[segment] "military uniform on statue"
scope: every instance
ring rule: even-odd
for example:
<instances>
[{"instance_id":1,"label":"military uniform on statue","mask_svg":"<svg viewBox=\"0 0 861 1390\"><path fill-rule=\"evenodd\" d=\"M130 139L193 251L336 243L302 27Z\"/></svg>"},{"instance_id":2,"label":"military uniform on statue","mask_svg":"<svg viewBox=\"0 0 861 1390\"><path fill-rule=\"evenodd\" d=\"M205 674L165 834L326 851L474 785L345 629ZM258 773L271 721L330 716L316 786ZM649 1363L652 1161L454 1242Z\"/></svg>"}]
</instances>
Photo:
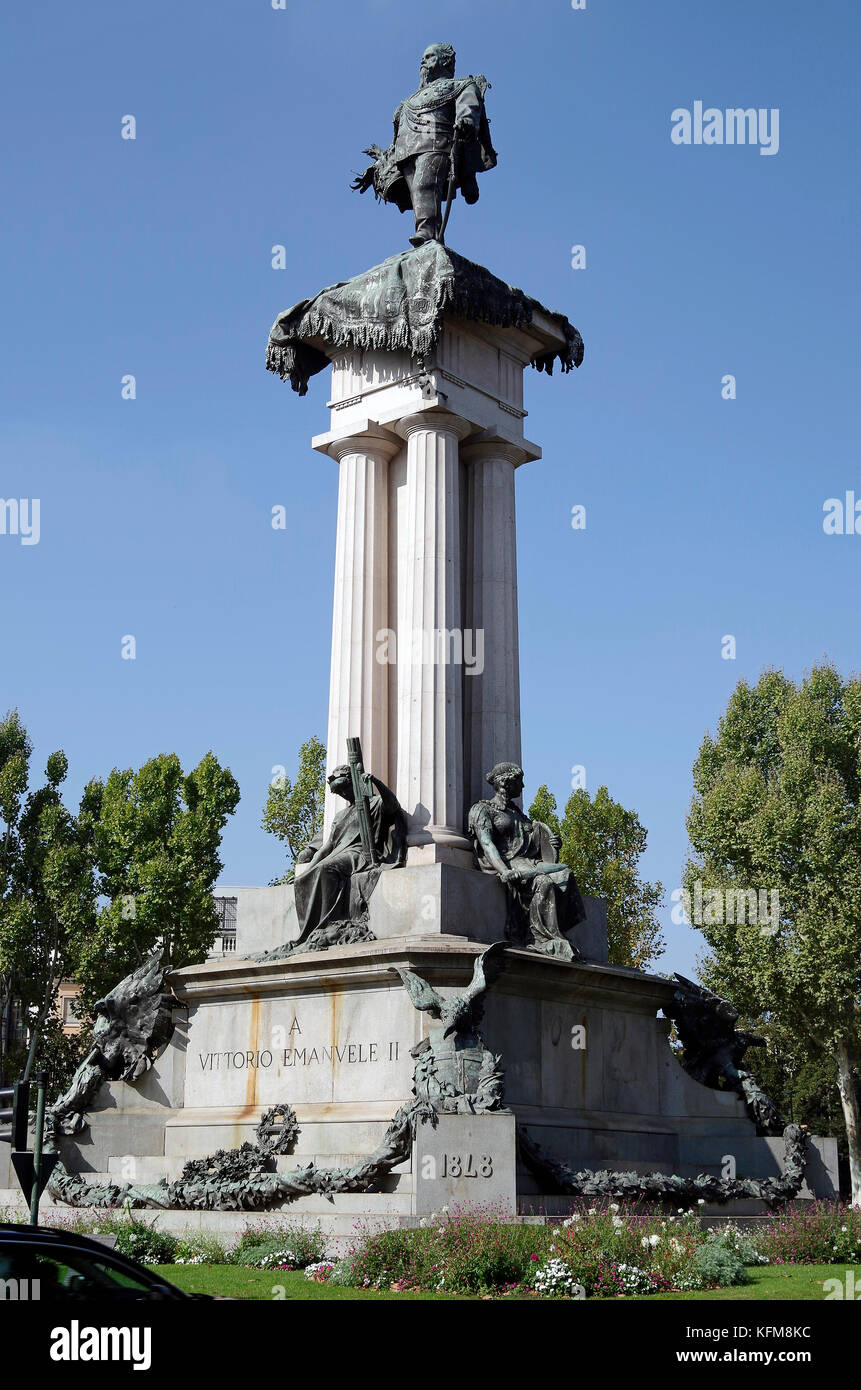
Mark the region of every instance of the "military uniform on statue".
<instances>
[{"instance_id":1,"label":"military uniform on statue","mask_svg":"<svg viewBox=\"0 0 861 1390\"><path fill-rule=\"evenodd\" d=\"M466 202L471 205L480 198L476 174L494 168L498 160L492 144L483 100L488 84L483 76L455 78L455 51L447 44L433 44L422 55L420 88L399 105L394 115L394 143L385 151L374 145L365 152L373 156L375 163L352 183L361 192L372 186L378 198L394 203L403 211L413 208L415 219L415 234L409 239L414 246L444 238L444 208L459 187Z\"/></svg>"}]
</instances>

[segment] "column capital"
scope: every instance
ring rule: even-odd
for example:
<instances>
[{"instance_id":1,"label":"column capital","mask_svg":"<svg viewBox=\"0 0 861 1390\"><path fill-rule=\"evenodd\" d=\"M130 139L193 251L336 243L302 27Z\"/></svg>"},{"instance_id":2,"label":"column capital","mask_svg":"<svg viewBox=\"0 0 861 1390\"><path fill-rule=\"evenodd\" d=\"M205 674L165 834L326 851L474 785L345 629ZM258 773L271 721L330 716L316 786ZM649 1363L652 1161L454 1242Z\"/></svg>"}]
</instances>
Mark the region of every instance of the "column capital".
<instances>
[{"instance_id":1,"label":"column capital","mask_svg":"<svg viewBox=\"0 0 861 1390\"><path fill-rule=\"evenodd\" d=\"M411 435L424 430L430 430L454 434L459 441L475 432L476 425L462 417L443 410L428 410L414 413L403 417L399 420L392 423L392 427L402 439L408 439Z\"/></svg>"},{"instance_id":2,"label":"column capital","mask_svg":"<svg viewBox=\"0 0 861 1390\"><path fill-rule=\"evenodd\" d=\"M541 449L527 440L517 442L490 435L488 431L482 431L467 442L461 450L461 456L467 463L478 460L489 459L502 459L511 463L515 468L526 462L540 459L542 455Z\"/></svg>"},{"instance_id":3,"label":"column capital","mask_svg":"<svg viewBox=\"0 0 861 1390\"><path fill-rule=\"evenodd\" d=\"M359 454L380 457L388 462L402 447L402 441L398 436L372 421L366 421L342 433L332 432L316 436L312 440L312 447L317 451L326 454L340 462L347 454Z\"/></svg>"}]
</instances>

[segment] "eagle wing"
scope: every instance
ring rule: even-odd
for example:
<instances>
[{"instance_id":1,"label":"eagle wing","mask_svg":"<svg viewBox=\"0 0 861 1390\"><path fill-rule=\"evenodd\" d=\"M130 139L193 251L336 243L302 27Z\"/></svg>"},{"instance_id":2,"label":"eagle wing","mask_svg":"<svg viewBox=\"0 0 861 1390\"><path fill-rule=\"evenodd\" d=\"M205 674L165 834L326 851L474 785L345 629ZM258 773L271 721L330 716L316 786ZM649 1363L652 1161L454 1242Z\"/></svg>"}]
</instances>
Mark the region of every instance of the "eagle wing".
<instances>
[{"instance_id":1,"label":"eagle wing","mask_svg":"<svg viewBox=\"0 0 861 1390\"><path fill-rule=\"evenodd\" d=\"M505 968L506 963L505 958L506 943L502 940L494 943L476 958L474 965L472 980L466 992L471 998L483 992L492 985Z\"/></svg>"},{"instance_id":2,"label":"eagle wing","mask_svg":"<svg viewBox=\"0 0 861 1390\"><path fill-rule=\"evenodd\" d=\"M415 1008L421 1011L428 1011L435 1017L439 1017L444 1002L441 996L423 979L412 971L406 970L396 966L390 968L398 974Z\"/></svg>"},{"instance_id":3,"label":"eagle wing","mask_svg":"<svg viewBox=\"0 0 861 1390\"><path fill-rule=\"evenodd\" d=\"M505 941L497 941L475 959L472 979L470 984L459 999L458 1017L463 1018L469 1012L473 1026L477 1026L483 1017L484 1005L484 994L506 967L505 955L506 945Z\"/></svg>"}]
</instances>

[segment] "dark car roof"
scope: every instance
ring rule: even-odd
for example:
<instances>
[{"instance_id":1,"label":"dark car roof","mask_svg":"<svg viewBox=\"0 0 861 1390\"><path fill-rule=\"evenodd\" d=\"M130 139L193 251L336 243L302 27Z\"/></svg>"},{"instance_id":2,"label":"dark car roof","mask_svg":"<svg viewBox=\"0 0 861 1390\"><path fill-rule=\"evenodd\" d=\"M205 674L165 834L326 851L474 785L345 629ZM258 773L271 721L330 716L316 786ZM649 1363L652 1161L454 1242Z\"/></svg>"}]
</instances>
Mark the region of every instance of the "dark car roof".
<instances>
[{"instance_id":1,"label":"dark car roof","mask_svg":"<svg viewBox=\"0 0 861 1390\"><path fill-rule=\"evenodd\" d=\"M36 1238L50 1242L77 1245L84 1249L104 1254L107 1247L102 1243L80 1234L53 1227L37 1226L33 1227L28 1224L0 1223L0 1240L16 1239L30 1241Z\"/></svg>"},{"instance_id":2,"label":"dark car roof","mask_svg":"<svg viewBox=\"0 0 861 1390\"><path fill-rule=\"evenodd\" d=\"M102 1243L83 1235L52 1227L36 1226L0 1222L0 1246L11 1243L20 1244L35 1243L79 1250L119 1264L139 1274L143 1274L155 1283L163 1284L170 1288L178 1297L195 1298L200 1296L187 1293L160 1276L156 1276L137 1261Z\"/></svg>"}]
</instances>

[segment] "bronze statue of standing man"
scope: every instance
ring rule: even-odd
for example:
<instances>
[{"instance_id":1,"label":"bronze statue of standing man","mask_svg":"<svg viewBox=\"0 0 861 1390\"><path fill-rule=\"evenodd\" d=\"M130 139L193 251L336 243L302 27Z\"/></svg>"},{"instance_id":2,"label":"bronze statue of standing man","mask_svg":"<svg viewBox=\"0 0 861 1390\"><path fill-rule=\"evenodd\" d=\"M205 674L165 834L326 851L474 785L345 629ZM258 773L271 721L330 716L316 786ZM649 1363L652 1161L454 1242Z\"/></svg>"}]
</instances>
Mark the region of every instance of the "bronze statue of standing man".
<instances>
[{"instance_id":1,"label":"bronze statue of standing man","mask_svg":"<svg viewBox=\"0 0 861 1390\"><path fill-rule=\"evenodd\" d=\"M365 151L375 161L351 186L362 193L372 186L378 199L394 203L403 212L413 209L416 233L409 239L416 248L429 241L443 241L448 212L458 187L469 205L479 200L477 174L497 165L483 101L488 84L484 76L455 77L455 50L448 44L431 44L422 56L419 89L399 105L394 114L394 140L386 151L374 144Z\"/></svg>"}]
</instances>

